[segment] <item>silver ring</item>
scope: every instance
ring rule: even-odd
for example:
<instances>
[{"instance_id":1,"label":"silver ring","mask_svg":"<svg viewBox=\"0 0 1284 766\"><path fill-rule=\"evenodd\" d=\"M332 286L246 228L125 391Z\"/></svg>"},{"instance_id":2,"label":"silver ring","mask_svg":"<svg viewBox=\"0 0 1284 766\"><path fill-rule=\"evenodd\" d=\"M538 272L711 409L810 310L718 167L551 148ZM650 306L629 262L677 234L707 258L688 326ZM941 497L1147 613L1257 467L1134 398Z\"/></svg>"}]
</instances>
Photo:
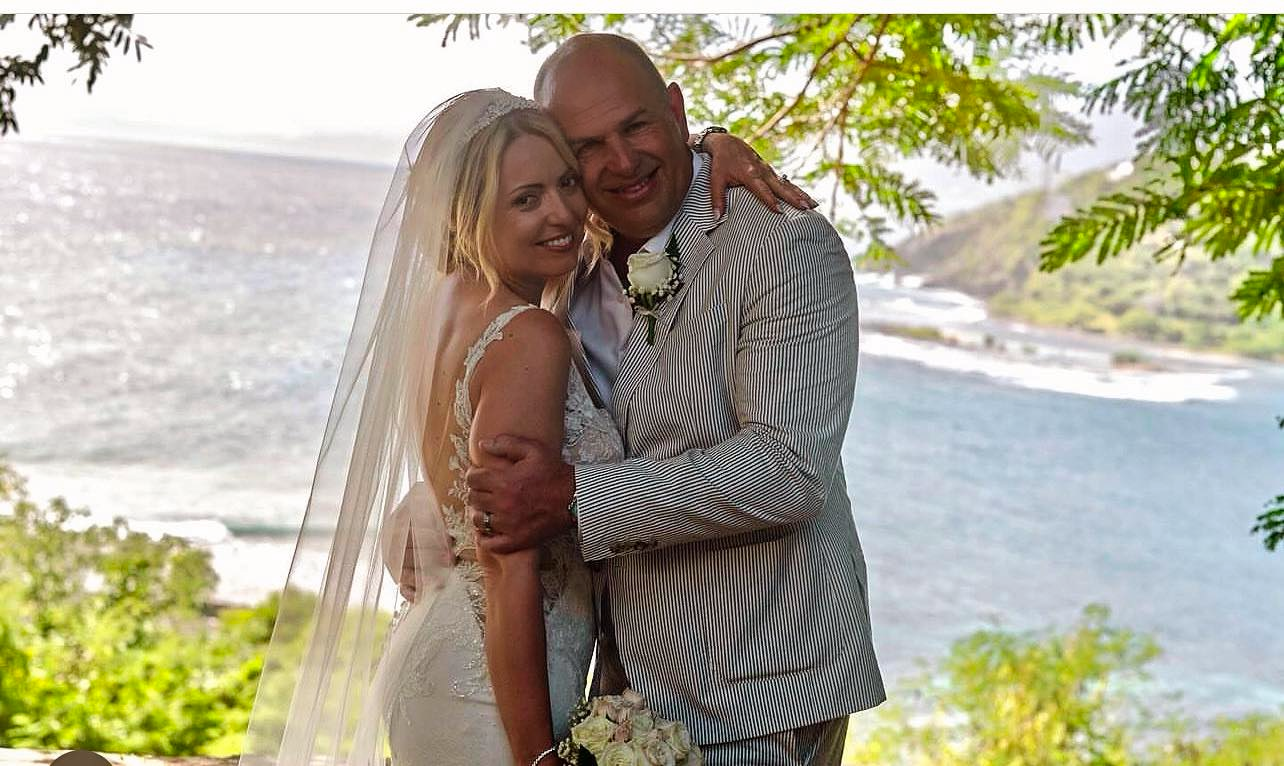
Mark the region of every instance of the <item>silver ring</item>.
<instances>
[{"instance_id":1,"label":"silver ring","mask_svg":"<svg viewBox=\"0 0 1284 766\"><path fill-rule=\"evenodd\" d=\"M493 519L493 514L490 512L483 512L482 525L481 532L483 536L489 537L494 535L494 530L492 525Z\"/></svg>"}]
</instances>

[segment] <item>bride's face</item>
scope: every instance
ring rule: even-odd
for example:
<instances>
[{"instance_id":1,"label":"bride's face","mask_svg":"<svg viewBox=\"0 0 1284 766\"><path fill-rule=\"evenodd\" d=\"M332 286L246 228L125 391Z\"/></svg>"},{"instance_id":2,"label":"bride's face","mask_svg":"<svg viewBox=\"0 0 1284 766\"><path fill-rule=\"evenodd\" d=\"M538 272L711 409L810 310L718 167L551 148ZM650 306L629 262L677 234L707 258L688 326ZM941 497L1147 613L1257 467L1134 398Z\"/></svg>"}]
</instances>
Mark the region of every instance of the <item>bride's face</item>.
<instances>
[{"instance_id":1,"label":"bride's face","mask_svg":"<svg viewBox=\"0 0 1284 766\"><path fill-rule=\"evenodd\" d=\"M529 297L532 290L537 297L547 280L566 275L576 267L580 243L583 239L587 205L581 187L577 169L568 165L552 144L543 137L527 134L517 137L507 148L501 158L498 193L492 226L497 271L509 286Z\"/></svg>"}]
</instances>

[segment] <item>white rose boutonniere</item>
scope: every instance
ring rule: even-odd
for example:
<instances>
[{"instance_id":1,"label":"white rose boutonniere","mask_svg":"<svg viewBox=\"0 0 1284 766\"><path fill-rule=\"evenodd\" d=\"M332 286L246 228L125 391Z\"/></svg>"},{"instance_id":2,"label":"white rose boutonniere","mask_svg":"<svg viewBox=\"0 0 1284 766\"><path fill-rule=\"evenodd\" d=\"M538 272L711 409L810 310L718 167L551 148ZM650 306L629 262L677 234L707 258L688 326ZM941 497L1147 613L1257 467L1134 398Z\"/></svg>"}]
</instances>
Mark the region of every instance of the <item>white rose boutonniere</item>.
<instances>
[{"instance_id":1,"label":"white rose boutonniere","mask_svg":"<svg viewBox=\"0 0 1284 766\"><path fill-rule=\"evenodd\" d=\"M680 277L680 261L675 239L671 237L663 253L656 253L643 250L630 256L627 262L629 285L627 296L635 311L643 316L647 322L647 342L653 345L657 310L666 300L674 295L682 285Z\"/></svg>"}]
</instances>

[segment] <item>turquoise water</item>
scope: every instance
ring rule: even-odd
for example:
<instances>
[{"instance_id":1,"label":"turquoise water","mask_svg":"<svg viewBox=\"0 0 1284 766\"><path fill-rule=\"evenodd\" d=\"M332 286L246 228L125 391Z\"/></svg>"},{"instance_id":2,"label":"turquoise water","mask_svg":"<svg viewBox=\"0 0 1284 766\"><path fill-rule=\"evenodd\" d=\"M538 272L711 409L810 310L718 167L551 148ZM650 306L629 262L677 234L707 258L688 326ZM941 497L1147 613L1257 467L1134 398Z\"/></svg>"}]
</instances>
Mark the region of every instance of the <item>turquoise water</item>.
<instances>
[{"instance_id":1,"label":"turquoise water","mask_svg":"<svg viewBox=\"0 0 1284 766\"><path fill-rule=\"evenodd\" d=\"M1164 650L1158 687L1181 691L1199 708L1277 707L1284 701L1284 555L1267 553L1247 532L1262 501L1284 490L1284 439L1269 414L1282 408L1278 376L1243 382L1233 402L1145 403L1056 394L993 384L982 378L936 372L906 362L866 357L844 453L854 510L869 562L871 598L878 648L901 672L908 657L934 656L953 638L996 621L1015 629L1069 624L1089 602L1109 604L1116 624L1154 635Z\"/></svg>"},{"instance_id":2,"label":"turquoise water","mask_svg":"<svg viewBox=\"0 0 1284 766\"><path fill-rule=\"evenodd\" d=\"M964 297L861 278L862 314L869 320L935 323L952 331L989 333L1019 349L1000 356L864 334L856 405L844 451L854 509L868 561L876 646L891 679L913 672L915 659L938 657L954 638L995 622L1019 629L1070 624L1087 603L1109 604L1115 623L1154 635L1167 653L1156 665L1155 691L1180 690L1194 709L1206 714L1284 706L1284 552L1269 555L1247 531L1264 500L1284 490L1284 437L1271 416L1284 413L1284 372L1279 367L1173 357L1171 373L1112 372L1102 341L997 324ZM5 141L0 149L0 452L28 475L38 496L60 493L104 516L124 515L145 528L182 533L213 551L224 599L253 600L280 587L303 504L361 277L364 249L389 171L376 167L119 144L36 144Z\"/></svg>"}]
</instances>

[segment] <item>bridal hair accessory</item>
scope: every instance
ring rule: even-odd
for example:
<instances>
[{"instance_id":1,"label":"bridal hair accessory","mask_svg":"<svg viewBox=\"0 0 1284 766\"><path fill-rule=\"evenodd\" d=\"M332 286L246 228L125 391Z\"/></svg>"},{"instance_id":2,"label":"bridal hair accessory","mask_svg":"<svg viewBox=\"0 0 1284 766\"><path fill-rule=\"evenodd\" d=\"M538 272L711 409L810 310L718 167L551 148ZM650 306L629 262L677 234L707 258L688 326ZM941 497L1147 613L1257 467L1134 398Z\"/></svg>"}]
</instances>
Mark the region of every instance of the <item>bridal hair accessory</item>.
<instances>
[{"instance_id":1,"label":"bridal hair accessory","mask_svg":"<svg viewBox=\"0 0 1284 766\"><path fill-rule=\"evenodd\" d=\"M627 291L628 300L635 312L641 315L647 323L647 343L654 346L654 336L659 307L667 300L678 292L682 285L680 276L681 264L675 238L671 236L662 253L655 253L643 250L628 257L628 278L630 285Z\"/></svg>"},{"instance_id":2,"label":"bridal hair accessory","mask_svg":"<svg viewBox=\"0 0 1284 766\"><path fill-rule=\"evenodd\" d=\"M486 106L468 132L465 140L470 140L498 119L511 112L519 110L538 110L538 105L532 100L506 93L499 90L497 99Z\"/></svg>"}]
</instances>

